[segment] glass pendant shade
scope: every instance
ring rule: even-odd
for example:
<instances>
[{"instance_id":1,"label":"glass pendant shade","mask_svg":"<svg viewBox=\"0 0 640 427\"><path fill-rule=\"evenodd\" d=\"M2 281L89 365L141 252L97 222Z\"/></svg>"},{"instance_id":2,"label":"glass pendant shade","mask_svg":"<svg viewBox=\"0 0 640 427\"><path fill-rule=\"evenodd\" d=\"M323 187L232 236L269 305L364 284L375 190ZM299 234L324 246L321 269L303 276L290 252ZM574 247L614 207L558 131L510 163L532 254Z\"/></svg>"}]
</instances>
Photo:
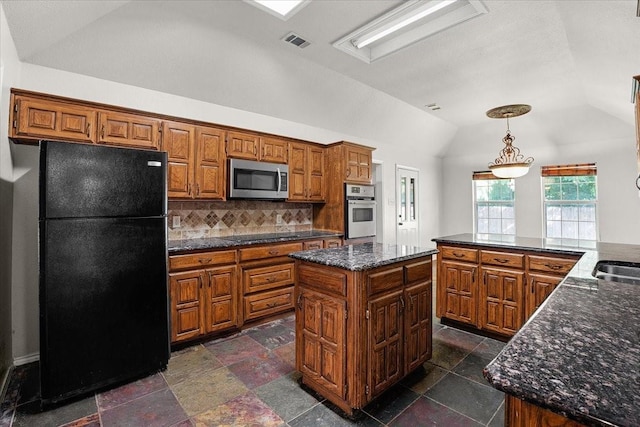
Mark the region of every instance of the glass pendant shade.
<instances>
[{"instance_id":1,"label":"glass pendant shade","mask_svg":"<svg viewBox=\"0 0 640 427\"><path fill-rule=\"evenodd\" d=\"M507 134L502 140L505 146L499 153L497 158L491 163L488 166L492 173L499 178L516 178L526 175L532 162L534 161L533 157L525 157L520 153L520 149L512 144L515 138L510 134L509 125L509 118L524 114L530 111L531 106L523 104L500 106L486 112L487 116L494 118L507 118Z\"/></svg>"}]
</instances>

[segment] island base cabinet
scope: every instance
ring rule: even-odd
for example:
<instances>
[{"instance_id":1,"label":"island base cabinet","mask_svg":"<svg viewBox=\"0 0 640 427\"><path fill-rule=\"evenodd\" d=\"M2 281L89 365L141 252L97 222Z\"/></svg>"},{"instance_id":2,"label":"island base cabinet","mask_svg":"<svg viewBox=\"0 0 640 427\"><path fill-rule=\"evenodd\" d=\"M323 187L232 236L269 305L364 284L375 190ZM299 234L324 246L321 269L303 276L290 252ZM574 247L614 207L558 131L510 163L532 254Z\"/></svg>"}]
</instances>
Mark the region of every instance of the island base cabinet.
<instances>
[{"instance_id":1,"label":"island base cabinet","mask_svg":"<svg viewBox=\"0 0 640 427\"><path fill-rule=\"evenodd\" d=\"M351 271L300 260L296 261L296 368L302 375L301 381L329 400L350 415L363 407L424 363L431 355L431 311L432 292L431 287L432 261L430 256L400 262L366 271Z\"/></svg>"},{"instance_id":2,"label":"island base cabinet","mask_svg":"<svg viewBox=\"0 0 640 427\"><path fill-rule=\"evenodd\" d=\"M585 427L584 424L571 420L563 416L529 403L510 395L505 395L505 426L510 427Z\"/></svg>"}]
</instances>

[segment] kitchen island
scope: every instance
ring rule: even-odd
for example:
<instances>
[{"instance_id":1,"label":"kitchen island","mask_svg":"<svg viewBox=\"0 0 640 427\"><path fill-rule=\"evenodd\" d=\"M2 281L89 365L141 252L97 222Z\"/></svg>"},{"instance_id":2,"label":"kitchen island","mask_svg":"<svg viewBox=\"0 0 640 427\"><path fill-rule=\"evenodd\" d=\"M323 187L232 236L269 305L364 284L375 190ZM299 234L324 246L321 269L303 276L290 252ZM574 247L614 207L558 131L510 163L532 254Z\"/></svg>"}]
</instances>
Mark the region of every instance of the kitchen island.
<instances>
[{"instance_id":1,"label":"kitchen island","mask_svg":"<svg viewBox=\"0 0 640 427\"><path fill-rule=\"evenodd\" d=\"M506 251L510 249L537 252L552 252L556 254L582 252L581 258L541 306L518 331L501 352L484 370L484 376L494 387L506 393L505 418L507 426L549 425L601 425L638 426L640 421L640 286L636 285L597 279L591 275L599 261L614 261L620 263L640 263L640 245L597 243L590 249L578 249L550 243L542 239L516 238L504 241L490 240L470 233L433 239L439 243L492 249Z\"/></svg>"},{"instance_id":2,"label":"kitchen island","mask_svg":"<svg viewBox=\"0 0 640 427\"><path fill-rule=\"evenodd\" d=\"M351 415L357 410L362 408L391 386L419 367L431 357L431 333L432 257L436 250L409 246L366 243L330 249L295 252L289 255L296 260L295 296L296 300L296 368L302 374L301 381Z\"/></svg>"}]
</instances>

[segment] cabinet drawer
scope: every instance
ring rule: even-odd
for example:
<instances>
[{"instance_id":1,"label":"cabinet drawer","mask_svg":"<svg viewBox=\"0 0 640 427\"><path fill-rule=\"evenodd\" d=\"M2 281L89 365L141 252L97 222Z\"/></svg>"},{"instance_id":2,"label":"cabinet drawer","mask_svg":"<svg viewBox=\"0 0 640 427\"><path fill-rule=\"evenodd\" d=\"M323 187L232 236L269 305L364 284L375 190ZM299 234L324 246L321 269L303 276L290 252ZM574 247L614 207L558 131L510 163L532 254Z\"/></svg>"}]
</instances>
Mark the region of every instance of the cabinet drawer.
<instances>
[{"instance_id":1,"label":"cabinet drawer","mask_svg":"<svg viewBox=\"0 0 640 427\"><path fill-rule=\"evenodd\" d=\"M510 253L481 250L481 260L482 264L500 266L524 269L524 254L516 254Z\"/></svg>"},{"instance_id":2,"label":"cabinet drawer","mask_svg":"<svg viewBox=\"0 0 640 427\"><path fill-rule=\"evenodd\" d=\"M313 240L311 241L307 241L303 242L303 250L322 249L323 247L323 240Z\"/></svg>"},{"instance_id":3,"label":"cabinet drawer","mask_svg":"<svg viewBox=\"0 0 640 427\"><path fill-rule=\"evenodd\" d=\"M412 263L404 266L405 282L408 285L417 282L430 281L432 277L432 260L427 260L425 261Z\"/></svg>"},{"instance_id":4,"label":"cabinet drawer","mask_svg":"<svg viewBox=\"0 0 640 427\"><path fill-rule=\"evenodd\" d=\"M540 256L530 255L528 256L529 266L529 270L566 275L571 270L577 261L573 259L559 258Z\"/></svg>"},{"instance_id":5,"label":"cabinet drawer","mask_svg":"<svg viewBox=\"0 0 640 427\"><path fill-rule=\"evenodd\" d=\"M222 251L205 252L190 254L169 256L169 267L170 271L203 267L213 265L230 264L236 262L236 250L226 250Z\"/></svg>"},{"instance_id":6,"label":"cabinet drawer","mask_svg":"<svg viewBox=\"0 0 640 427\"><path fill-rule=\"evenodd\" d=\"M344 273L336 271L332 271L306 264L299 265L297 273L298 277L298 283L303 286L315 288L323 292L328 292L337 294L342 296L346 296L347 290L347 275Z\"/></svg>"},{"instance_id":7,"label":"cabinet drawer","mask_svg":"<svg viewBox=\"0 0 640 427\"><path fill-rule=\"evenodd\" d=\"M404 270L402 266L368 274L367 285L367 295L373 295L382 292L388 291L403 286L404 282Z\"/></svg>"},{"instance_id":8,"label":"cabinet drawer","mask_svg":"<svg viewBox=\"0 0 640 427\"><path fill-rule=\"evenodd\" d=\"M447 259L460 260L458 261L478 262L478 249L473 249L456 247L444 246L440 246L439 249L442 258Z\"/></svg>"},{"instance_id":9,"label":"cabinet drawer","mask_svg":"<svg viewBox=\"0 0 640 427\"><path fill-rule=\"evenodd\" d=\"M272 291L262 292L244 297L244 321L275 314L293 308L294 298L294 287L290 286L285 288Z\"/></svg>"},{"instance_id":10,"label":"cabinet drawer","mask_svg":"<svg viewBox=\"0 0 640 427\"><path fill-rule=\"evenodd\" d=\"M240 262L272 257L285 256L292 252L301 251L302 249L302 245L301 241L296 243L276 244L265 246L240 249Z\"/></svg>"},{"instance_id":11,"label":"cabinet drawer","mask_svg":"<svg viewBox=\"0 0 640 427\"><path fill-rule=\"evenodd\" d=\"M294 283L294 261L289 263L273 265L271 266L243 269L243 281L245 293L249 293L264 290L270 289Z\"/></svg>"}]
</instances>

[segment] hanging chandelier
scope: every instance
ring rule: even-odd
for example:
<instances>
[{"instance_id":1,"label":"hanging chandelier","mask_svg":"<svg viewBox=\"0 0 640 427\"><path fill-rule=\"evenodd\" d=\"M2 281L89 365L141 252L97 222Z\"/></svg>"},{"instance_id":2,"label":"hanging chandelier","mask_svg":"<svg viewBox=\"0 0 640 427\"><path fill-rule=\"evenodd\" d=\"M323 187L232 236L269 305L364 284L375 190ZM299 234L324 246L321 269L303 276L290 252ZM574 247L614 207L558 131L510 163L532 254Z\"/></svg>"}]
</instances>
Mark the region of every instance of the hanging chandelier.
<instances>
[{"instance_id":1,"label":"hanging chandelier","mask_svg":"<svg viewBox=\"0 0 640 427\"><path fill-rule=\"evenodd\" d=\"M524 176L528 171L531 164L534 160L532 156L526 158L520 153L520 149L513 145L515 138L510 132L509 122L509 118L516 117L528 113L531 109L531 105L521 104L516 104L497 107L487 111L486 115L491 118L502 119L506 118L507 122L507 131L506 135L502 140L505 146L499 153L498 157L491 163L488 166L492 173L499 178L514 178Z\"/></svg>"}]
</instances>

